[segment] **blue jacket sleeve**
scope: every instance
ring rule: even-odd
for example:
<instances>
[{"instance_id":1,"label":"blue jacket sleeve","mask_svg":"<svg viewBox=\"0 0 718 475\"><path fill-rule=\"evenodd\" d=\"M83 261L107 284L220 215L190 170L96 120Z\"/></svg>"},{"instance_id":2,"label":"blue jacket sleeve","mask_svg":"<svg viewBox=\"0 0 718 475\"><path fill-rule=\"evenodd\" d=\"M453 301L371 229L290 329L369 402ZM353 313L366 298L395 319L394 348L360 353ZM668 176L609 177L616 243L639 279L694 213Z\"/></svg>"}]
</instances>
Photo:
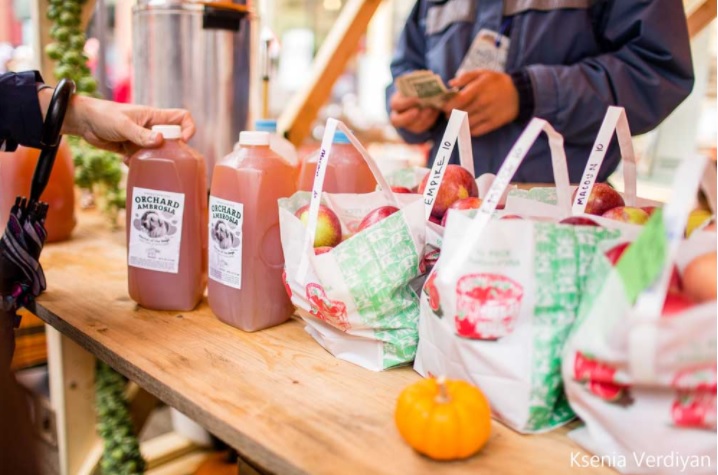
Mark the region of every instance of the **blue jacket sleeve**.
<instances>
[{"instance_id":1,"label":"blue jacket sleeve","mask_svg":"<svg viewBox=\"0 0 718 475\"><path fill-rule=\"evenodd\" d=\"M407 20L396 47L395 54L390 67L393 81L386 89L386 105L388 113L392 113L388 102L395 91L395 82L396 78L412 71L427 69L425 58L426 45L424 32L421 24L423 1L417 0ZM406 142L415 144L426 142L432 138L432 130L439 124L435 124L431 129L419 134L415 134L400 128L395 129Z\"/></svg>"},{"instance_id":2,"label":"blue jacket sleeve","mask_svg":"<svg viewBox=\"0 0 718 475\"><path fill-rule=\"evenodd\" d=\"M41 148L40 144L43 122L38 96L37 87L37 82L43 82L39 73L35 71L27 71L19 73L9 73L0 75L0 150L11 151L15 150L19 144L30 147Z\"/></svg>"},{"instance_id":3,"label":"blue jacket sleeve","mask_svg":"<svg viewBox=\"0 0 718 475\"><path fill-rule=\"evenodd\" d=\"M655 127L688 96L693 86L694 78L685 13L682 2L677 0L630 1L616 0L600 2L594 6L597 37L603 50L607 53L585 59L572 65L530 65L525 68L531 78L535 104L534 115L549 120L567 139L577 142L592 142L609 104L625 107L632 133L643 133Z\"/></svg>"}]
</instances>

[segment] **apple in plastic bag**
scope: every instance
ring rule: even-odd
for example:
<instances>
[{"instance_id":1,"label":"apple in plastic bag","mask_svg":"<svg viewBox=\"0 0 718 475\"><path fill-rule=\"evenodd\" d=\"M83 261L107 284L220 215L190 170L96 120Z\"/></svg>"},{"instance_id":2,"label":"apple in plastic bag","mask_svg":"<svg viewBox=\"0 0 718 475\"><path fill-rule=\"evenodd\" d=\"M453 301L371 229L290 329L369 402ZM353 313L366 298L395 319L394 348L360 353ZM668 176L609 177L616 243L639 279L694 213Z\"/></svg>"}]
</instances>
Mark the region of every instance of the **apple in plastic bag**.
<instances>
[{"instance_id":1,"label":"apple in plastic bag","mask_svg":"<svg viewBox=\"0 0 718 475\"><path fill-rule=\"evenodd\" d=\"M458 165L449 164L446 168L443 179L436 196L431 215L441 220L449 207L455 202L461 199L471 197L478 197L478 188L473 176L465 169ZM428 173L421 182L418 189L418 193L423 194L429 180L431 173Z\"/></svg>"},{"instance_id":2,"label":"apple in plastic bag","mask_svg":"<svg viewBox=\"0 0 718 475\"><path fill-rule=\"evenodd\" d=\"M400 210L393 206L383 206L373 210L365 216L357 228L357 233L375 224Z\"/></svg>"},{"instance_id":3,"label":"apple in plastic bag","mask_svg":"<svg viewBox=\"0 0 718 475\"><path fill-rule=\"evenodd\" d=\"M448 209L444 215L441 222L441 226L446 226L447 219L449 214L448 210L460 210L477 209L481 206L482 200L478 198L474 197L468 197L454 202Z\"/></svg>"},{"instance_id":4,"label":"apple in plastic bag","mask_svg":"<svg viewBox=\"0 0 718 475\"><path fill-rule=\"evenodd\" d=\"M639 225L645 224L649 220L649 215L642 208L623 206L618 206L603 213L602 217L622 222Z\"/></svg>"},{"instance_id":5,"label":"apple in plastic bag","mask_svg":"<svg viewBox=\"0 0 718 475\"><path fill-rule=\"evenodd\" d=\"M595 183L589 196L585 198L586 202L585 214L601 215L610 209L625 205L623 198L617 191L607 184L603 183ZM576 189L573 194L572 200L575 200L577 194L580 189Z\"/></svg>"},{"instance_id":6,"label":"apple in plastic bag","mask_svg":"<svg viewBox=\"0 0 718 475\"><path fill-rule=\"evenodd\" d=\"M600 226L597 222L587 217L583 216L570 216L572 217L565 218L560 221L559 224L563 224L579 226Z\"/></svg>"},{"instance_id":7,"label":"apple in plastic bag","mask_svg":"<svg viewBox=\"0 0 718 475\"><path fill-rule=\"evenodd\" d=\"M314 248L327 247L333 247L340 243L342 239L342 233L340 221L335 213L328 207L320 204L316 228L314 244ZM296 211L295 216L299 218L302 223L306 226L309 215L309 209L310 205L305 205Z\"/></svg>"},{"instance_id":8,"label":"apple in plastic bag","mask_svg":"<svg viewBox=\"0 0 718 475\"><path fill-rule=\"evenodd\" d=\"M693 259L685 268L683 274L684 287L686 294L698 302L704 302L716 300L716 288L717 284L716 277L717 269L716 252L711 252L699 256Z\"/></svg>"}]
</instances>

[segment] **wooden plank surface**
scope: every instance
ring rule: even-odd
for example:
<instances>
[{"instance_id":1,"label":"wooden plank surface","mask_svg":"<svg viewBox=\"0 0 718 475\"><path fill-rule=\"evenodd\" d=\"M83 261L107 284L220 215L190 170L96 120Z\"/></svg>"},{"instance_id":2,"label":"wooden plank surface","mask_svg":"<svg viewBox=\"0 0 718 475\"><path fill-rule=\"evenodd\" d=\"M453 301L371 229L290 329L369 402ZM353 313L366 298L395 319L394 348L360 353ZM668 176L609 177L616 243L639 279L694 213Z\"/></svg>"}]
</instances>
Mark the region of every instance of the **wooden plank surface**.
<instances>
[{"instance_id":1,"label":"wooden plank surface","mask_svg":"<svg viewBox=\"0 0 718 475\"><path fill-rule=\"evenodd\" d=\"M195 312L157 312L139 308L127 296L124 237L123 232L109 233L100 217L83 212L73 241L47 246L42 255L49 287L33 310L42 319L170 405L184 413L237 449L242 457L254 465L275 473L377 474L420 473L571 474L571 454L580 449L565 436L566 429L539 436L521 436L494 422L491 440L481 453L463 462L437 463L416 454L401 439L393 423L394 402L403 388L420 377L408 367L378 374L333 358L309 337L297 320L251 335L218 322L204 302ZM580 473L614 473L608 469L585 469Z\"/></svg>"},{"instance_id":2,"label":"wooden plank surface","mask_svg":"<svg viewBox=\"0 0 718 475\"><path fill-rule=\"evenodd\" d=\"M76 475L82 473L86 458L93 452L93 447L99 443L99 436L96 431L95 394L94 378L96 361L94 357L66 335L53 328L47 328L48 362L51 404L55 412L58 444L60 475Z\"/></svg>"}]
</instances>

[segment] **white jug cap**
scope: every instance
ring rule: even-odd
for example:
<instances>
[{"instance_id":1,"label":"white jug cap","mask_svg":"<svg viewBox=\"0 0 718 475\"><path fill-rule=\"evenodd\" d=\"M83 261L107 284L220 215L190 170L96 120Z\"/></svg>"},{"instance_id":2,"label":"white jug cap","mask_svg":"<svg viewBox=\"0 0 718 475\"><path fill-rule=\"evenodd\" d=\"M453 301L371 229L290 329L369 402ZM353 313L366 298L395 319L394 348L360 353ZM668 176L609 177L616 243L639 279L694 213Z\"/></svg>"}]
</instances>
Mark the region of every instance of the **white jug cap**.
<instances>
[{"instance_id":1,"label":"white jug cap","mask_svg":"<svg viewBox=\"0 0 718 475\"><path fill-rule=\"evenodd\" d=\"M252 131L240 131L239 141L240 145L257 146L264 146L269 145L270 141L270 135L268 132Z\"/></svg>"},{"instance_id":2,"label":"white jug cap","mask_svg":"<svg viewBox=\"0 0 718 475\"><path fill-rule=\"evenodd\" d=\"M164 139L182 139L181 128L179 125L155 125L152 127L152 131L161 133Z\"/></svg>"}]
</instances>

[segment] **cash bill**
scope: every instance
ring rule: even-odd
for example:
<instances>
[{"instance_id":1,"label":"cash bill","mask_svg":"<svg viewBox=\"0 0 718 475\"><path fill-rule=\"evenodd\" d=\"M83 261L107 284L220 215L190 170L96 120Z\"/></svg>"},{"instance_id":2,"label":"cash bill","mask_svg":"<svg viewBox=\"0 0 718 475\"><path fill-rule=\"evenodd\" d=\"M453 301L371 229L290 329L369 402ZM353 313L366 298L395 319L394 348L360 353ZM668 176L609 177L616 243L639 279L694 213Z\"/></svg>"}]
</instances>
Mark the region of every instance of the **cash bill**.
<instances>
[{"instance_id":1,"label":"cash bill","mask_svg":"<svg viewBox=\"0 0 718 475\"><path fill-rule=\"evenodd\" d=\"M396 80L396 84L397 88L401 94L407 97L418 97L420 106L427 107L441 108L449 99L455 96L458 91L455 89L447 89L440 76L433 72L428 70L417 70L401 76Z\"/></svg>"}]
</instances>

